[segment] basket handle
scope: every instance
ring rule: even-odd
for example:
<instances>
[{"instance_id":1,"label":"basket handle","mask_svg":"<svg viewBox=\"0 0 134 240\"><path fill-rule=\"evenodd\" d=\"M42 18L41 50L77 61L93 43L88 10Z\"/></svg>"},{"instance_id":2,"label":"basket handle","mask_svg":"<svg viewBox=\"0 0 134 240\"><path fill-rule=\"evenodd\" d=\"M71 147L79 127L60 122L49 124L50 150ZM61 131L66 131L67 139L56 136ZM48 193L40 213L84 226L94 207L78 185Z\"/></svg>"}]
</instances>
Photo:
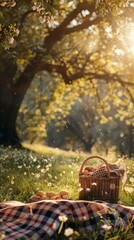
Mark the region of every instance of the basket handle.
<instances>
[{"instance_id":1,"label":"basket handle","mask_svg":"<svg viewBox=\"0 0 134 240\"><path fill-rule=\"evenodd\" d=\"M83 168L86 162L91 159L96 158L98 158L104 161L106 165L108 176L109 178L110 176L110 170L109 165L105 159L101 157L96 155L97 156L91 156L84 160L84 161L80 169L79 174L80 176L82 174Z\"/></svg>"}]
</instances>

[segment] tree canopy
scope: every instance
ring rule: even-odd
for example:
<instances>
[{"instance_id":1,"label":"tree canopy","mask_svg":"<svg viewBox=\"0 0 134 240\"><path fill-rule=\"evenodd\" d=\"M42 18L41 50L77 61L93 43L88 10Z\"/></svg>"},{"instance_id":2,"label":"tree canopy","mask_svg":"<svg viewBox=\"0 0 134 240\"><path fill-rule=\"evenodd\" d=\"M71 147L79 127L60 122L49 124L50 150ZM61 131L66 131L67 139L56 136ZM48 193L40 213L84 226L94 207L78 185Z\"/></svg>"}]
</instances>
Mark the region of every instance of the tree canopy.
<instances>
[{"instance_id":1,"label":"tree canopy","mask_svg":"<svg viewBox=\"0 0 134 240\"><path fill-rule=\"evenodd\" d=\"M111 105L119 107L113 117L123 119L129 125L133 125L133 101L134 81L133 77L134 45L131 35L133 34L134 21L134 6L133 1L120 1L114 0L108 1L98 0L94 1L88 0L77 0L73 1L69 0L33 1L12 1L0 1L0 17L1 21L0 28L0 37L1 43L0 50L1 54L0 65L0 71L1 75L0 86L0 142L4 144L18 144L19 140L16 131L16 121L21 104L27 91L30 86L33 79L40 79L43 75L45 84L50 85L44 96L45 119L53 119L53 111L60 116L60 109L64 110L65 117L70 109L70 104L73 104L74 100L79 98L80 94L89 94L97 99L97 105L92 107L97 108L102 124L107 122L107 120L112 120L112 116L106 116ZM49 82L47 83L47 78L46 74L49 74ZM38 97L38 92L33 94ZM36 114L40 114L40 109Z\"/></svg>"}]
</instances>

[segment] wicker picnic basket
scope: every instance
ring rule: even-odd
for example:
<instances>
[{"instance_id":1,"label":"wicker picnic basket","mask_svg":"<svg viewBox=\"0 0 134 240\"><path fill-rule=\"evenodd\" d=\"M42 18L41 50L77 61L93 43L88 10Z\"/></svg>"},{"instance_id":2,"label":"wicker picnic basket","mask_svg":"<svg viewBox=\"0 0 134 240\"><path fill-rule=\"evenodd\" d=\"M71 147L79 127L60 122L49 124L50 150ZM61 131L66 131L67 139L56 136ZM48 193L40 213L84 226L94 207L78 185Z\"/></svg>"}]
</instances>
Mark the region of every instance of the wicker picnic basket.
<instances>
[{"instance_id":1,"label":"wicker picnic basket","mask_svg":"<svg viewBox=\"0 0 134 240\"><path fill-rule=\"evenodd\" d=\"M111 173L108 162L103 158L99 156L91 156L84 160L84 161L80 169L79 174L79 180L81 189L79 195L79 199L84 200L101 200L111 202L118 202L119 194L120 176L120 175L115 172L113 175L114 170ZM107 173L106 176L93 176L90 174L83 174L84 167L86 163L92 159L101 160L105 163L104 166Z\"/></svg>"}]
</instances>

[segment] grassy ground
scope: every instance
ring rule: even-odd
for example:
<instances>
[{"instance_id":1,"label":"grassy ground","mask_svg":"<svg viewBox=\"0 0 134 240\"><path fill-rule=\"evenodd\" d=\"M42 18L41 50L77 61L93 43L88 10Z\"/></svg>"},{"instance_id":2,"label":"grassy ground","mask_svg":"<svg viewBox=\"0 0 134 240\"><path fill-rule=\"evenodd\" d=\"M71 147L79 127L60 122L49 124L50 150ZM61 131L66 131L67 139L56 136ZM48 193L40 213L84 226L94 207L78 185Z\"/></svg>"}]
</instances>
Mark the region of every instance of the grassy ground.
<instances>
[{"instance_id":1,"label":"grassy ground","mask_svg":"<svg viewBox=\"0 0 134 240\"><path fill-rule=\"evenodd\" d=\"M82 163L89 155L85 154L85 153L61 151L62 150L49 148L37 145L33 145L23 144L28 149L21 149L21 150L9 148L0 147L0 201L15 200L26 202L30 202L30 197L36 192L40 190L46 192L51 191L58 192L62 190L67 190L71 199L79 199L79 192L80 188L79 183L79 171ZM119 199L119 203L130 206L134 206L134 160L126 158L123 159L127 167L127 180L123 190L120 189ZM125 237L119 238L121 234L104 239L116 240L117 239L133 239L132 234L126 231L126 236L124 233L121 235ZM107 157L103 155L107 160L113 162L117 161L117 158L115 154L110 153ZM69 240L76 239L98 239L92 236L86 238L82 238L74 231L74 237ZM68 238L63 238L61 233L61 235L54 239L70 239ZM93 165L98 164L97 162L93 161L89 164Z\"/></svg>"},{"instance_id":2,"label":"grassy ground","mask_svg":"<svg viewBox=\"0 0 134 240\"><path fill-rule=\"evenodd\" d=\"M25 144L25 147L30 148L21 150L9 148L0 148L0 170L1 168L0 177L0 201L7 200L13 200L13 199L21 201L28 202L30 198L36 191L41 190L46 192L49 191L53 191L57 192L61 190L66 189L69 193L71 199L78 199L80 186L79 185L79 171L82 163L89 155L84 153L61 151L63 150L49 148L38 145L31 145ZM124 161L127 167L127 181L123 191L120 188L120 203L127 205L134 206L134 160L132 160L125 158ZM110 161L118 161L114 154L109 156L103 156ZM94 165L97 162L93 161L88 164ZM35 152L31 151L34 149Z\"/></svg>"},{"instance_id":3,"label":"grassy ground","mask_svg":"<svg viewBox=\"0 0 134 240\"><path fill-rule=\"evenodd\" d=\"M0 148L0 167L1 171L0 180L0 201L7 200L16 200L29 202L30 198L36 191L41 190L46 192L52 190L56 192L66 188L69 192L70 196L74 199L78 198L78 178L79 162L83 160L86 156L84 154L80 154L72 152L61 151L57 149L46 148L39 146L26 146L37 151L37 153L27 149L23 150L14 149L10 148Z\"/></svg>"}]
</instances>

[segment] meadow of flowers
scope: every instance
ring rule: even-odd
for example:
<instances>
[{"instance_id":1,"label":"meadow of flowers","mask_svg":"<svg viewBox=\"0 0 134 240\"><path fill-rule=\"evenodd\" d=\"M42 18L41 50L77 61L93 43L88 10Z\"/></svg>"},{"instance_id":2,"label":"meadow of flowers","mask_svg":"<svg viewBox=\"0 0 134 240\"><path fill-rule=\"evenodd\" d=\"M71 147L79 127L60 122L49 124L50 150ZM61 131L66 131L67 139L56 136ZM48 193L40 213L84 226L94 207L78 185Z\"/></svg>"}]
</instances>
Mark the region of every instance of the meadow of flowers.
<instances>
[{"instance_id":1,"label":"meadow of flowers","mask_svg":"<svg viewBox=\"0 0 134 240\"><path fill-rule=\"evenodd\" d=\"M0 182L0 201L11 200L17 200L27 202L30 200L30 196L34 194L35 192L40 190L44 191L48 191L52 190L55 191L59 191L62 189L66 188L70 194L71 198L75 199L78 198L78 190L79 186L78 181L78 176L79 164L78 166L79 156L71 159L63 156L54 156L53 153L44 155L33 152L26 149L20 149L4 148L0 147L0 170L1 168L0 177L1 181Z\"/></svg>"},{"instance_id":2,"label":"meadow of flowers","mask_svg":"<svg viewBox=\"0 0 134 240\"><path fill-rule=\"evenodd\" d=\"M36 192L40 190L46 192L50 191L57 192L63 190L67 190L71 199L78 199L79 197L80 186L79 183L79 177L78 177L81 164L86 156L85 154L73 153L66 152L58 150L58 155L55 149L50 149L43 154L37 152L33 152L32 150L24 149L14 149L10 147L6 148L1 146L0 149L0 201L16 200L25 202L29 202L32 195ZM120 189L120 198L119 203L130 206L134 206L134 160L126 157L124 161L127 167L127 180L123 189ZM67 239L71 240L76 239L98 239L98 236L96 232L92 232L91 236L81 236L79 232L77 232L77 226L73 224L73 225L68 224L67 218L65 222L61 218L61 227L60 231L54 239ZM121 229L119 234L110 235L109 231L108 226L103 226L106 233L104 239L109 239L113 240L120 239L133 239L131 231L129 229L125 229L125 232ZM93 161L92 164L96 164Z\"/></svg>"}]
</instances>

